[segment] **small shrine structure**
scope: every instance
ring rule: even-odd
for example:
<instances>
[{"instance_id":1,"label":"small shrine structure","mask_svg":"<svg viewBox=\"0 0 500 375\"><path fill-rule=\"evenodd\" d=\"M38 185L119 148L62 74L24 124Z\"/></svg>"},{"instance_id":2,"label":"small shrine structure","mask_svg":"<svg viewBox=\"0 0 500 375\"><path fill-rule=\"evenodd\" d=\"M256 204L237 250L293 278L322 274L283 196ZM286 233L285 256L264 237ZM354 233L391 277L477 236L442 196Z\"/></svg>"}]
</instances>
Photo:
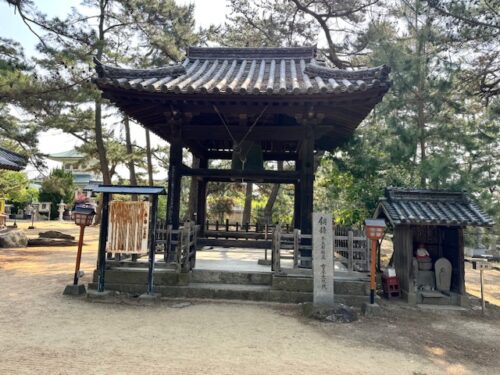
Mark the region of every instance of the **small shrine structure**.
<instances>
[{"instance_id":1,"label":"small shrine structure","mask_svg":"<svg viewBox=\"0 0 500 375\"><path fill-rule=\"evenodd\" d=\"M479 208L465 192L388 187L385 191L385 196L380 199L374 217L386 219L392 228L394 252L392 258L392 265L395 269L400 281L400 286L403 298L411 304L448 304L463 305L467 303L465 288L464 249L464 228L468 226L477 226L490 227L494 225L493 220ZM425 267L419 264L417 250L420 246L428 252L429 264Z\"/></svg>"}]
</instances>

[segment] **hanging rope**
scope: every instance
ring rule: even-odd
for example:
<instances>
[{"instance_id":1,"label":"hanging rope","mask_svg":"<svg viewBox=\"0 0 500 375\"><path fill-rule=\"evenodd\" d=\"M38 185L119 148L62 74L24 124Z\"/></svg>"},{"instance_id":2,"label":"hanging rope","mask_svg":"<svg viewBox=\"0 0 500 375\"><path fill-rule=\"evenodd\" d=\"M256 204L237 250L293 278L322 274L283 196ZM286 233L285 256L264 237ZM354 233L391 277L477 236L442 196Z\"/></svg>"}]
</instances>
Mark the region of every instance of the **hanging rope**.
<instances>
[{"instance_id":1,"label":"hanging rope","mask_svg":"<svg viewBox=\"0 0 500 375\"><path fill-rule=\"evenodd\" d=\"M215 112L216 112L224 126L230 137L233 143L233 148L234 152L237 152L240 156L240 160L242 163L243 168L246 161L246 154L243 155L241 147L242 143L244 142L265 112L267 111L268 105L266 105L251 125L246 133L239 142L235 138L231 132L227 123L215 104L213 106ZM249 150L247 150L247 154L248 153Z\"/></svg>"}]
</instances>

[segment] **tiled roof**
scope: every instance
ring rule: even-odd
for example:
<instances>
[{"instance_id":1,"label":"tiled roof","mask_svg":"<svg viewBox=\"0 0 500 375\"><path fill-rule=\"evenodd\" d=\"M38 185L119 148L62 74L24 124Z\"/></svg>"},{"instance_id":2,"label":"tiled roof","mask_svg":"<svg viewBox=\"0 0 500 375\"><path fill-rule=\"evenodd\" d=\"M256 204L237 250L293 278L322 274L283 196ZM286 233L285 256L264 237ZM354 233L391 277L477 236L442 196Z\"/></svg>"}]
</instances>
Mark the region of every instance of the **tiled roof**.
<instances>
[{"instance_id":1,"label":"tiled roof","mask_svg":"<svg viewBox=\"0 0 500 375\"><path fill-rule=\"evenodd\" d=\"M471 200L465 192L457 192L433 190L398 188L388 187L385 192L385 197L380 198L378 207L374 217L386 216L393 225L408 224L440 225L463 226L469 225L476 226L491 226L495 223L488 215L481 211L479 207Z\"/></svg>"},{"instance_id":2,"label":"tiled roof","mask_svg":"<svg viewBox=\"0 0 500 375\"><path fill-rule=\"evenodd\" d=\"M84 155L83 154L74 149L70 150L69 150L61 152L49 154L48 157L50 159L60 159L58 158L65 159L71 158L80 159L84 157Z\"/></svg>"},{"instance_id":3,"label":"tiled roof","mask_svg":"<svg viewBox=\"0 0 500 375\"><path fill-rule=\"evenodd\" d=\"M27 159L21 155L1 147L0 148L0 169L4 169L18 171L23 170L27 163Z\"/></svg>"},{"instance_id":4,"label":"tiled roof","mask_svg":"<svg viewBox=\"0 0 500 375\"><path fill-rule=\"evenodd\" d=\"M99 76L96 80L99 87L113 87L151 92L219 94L266 94L270 95L311 94L339 95L345 93L362 92L372 89L387 91L390 85L388 74L390 70L387 66L355 71L334 69L324 66L315 58L316 47L272 48L206 48L190 47L186 59L182 64L156 69L123 69L104 65L96 60L96 70Z\"/></svg>"}]
</instances>

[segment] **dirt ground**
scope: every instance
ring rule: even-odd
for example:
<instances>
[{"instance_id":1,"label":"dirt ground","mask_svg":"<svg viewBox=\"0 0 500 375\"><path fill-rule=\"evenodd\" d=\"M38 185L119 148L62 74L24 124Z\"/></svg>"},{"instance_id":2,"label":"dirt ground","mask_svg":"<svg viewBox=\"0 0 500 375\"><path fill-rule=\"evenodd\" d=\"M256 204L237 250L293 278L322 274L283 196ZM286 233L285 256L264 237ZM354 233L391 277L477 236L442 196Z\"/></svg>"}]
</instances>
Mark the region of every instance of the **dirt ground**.
<instances>
[{"instance_id":1,"label":"dirt ground","mask_svg":"<svg viewBox=\"0 0 500 375\"><path fill-rule=\"evenodd\" d=\"M411 308L400 302L383 303L384 316L364 318L350 324L330 324L307 320L300 316L298 306L232 302L196 301L181 309L178 301L167 301L157 306L116 305L87 303L84 298L62 297L64 286L72 281L76 247L48 248L0 249L0 374L200 374L477 374L494 374L499 370L500 318L499 272L489 271L486 278L487 299L491 301L484 317L476 308L465 311L444 310L434 311ZM95 264L98 230L91 227L87 232L82 267L86 272L83 282L88 282ZM36 223L37 228L29 236L36 236L38 230L57 228L76 235L78 228L72 224ZM478 289L475 271L467 270L467 286L475 295Z\"/></svg>"}]
</instances>

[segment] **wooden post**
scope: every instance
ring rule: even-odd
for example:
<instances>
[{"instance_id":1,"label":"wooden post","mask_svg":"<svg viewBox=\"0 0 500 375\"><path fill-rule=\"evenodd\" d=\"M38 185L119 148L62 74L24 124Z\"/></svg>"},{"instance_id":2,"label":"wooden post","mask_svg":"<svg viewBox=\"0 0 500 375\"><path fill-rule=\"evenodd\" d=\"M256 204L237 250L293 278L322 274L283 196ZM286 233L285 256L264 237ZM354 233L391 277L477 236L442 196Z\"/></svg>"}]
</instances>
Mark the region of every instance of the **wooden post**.
<instances>
[{"instance_id":1,"label":"wooden post","mask_svg":"<svg viewBox=\"0 0 500 375\"><path fill-rule=\"evenodd\" d=\"M153 279L155 258L156 242L156 224L157 216L158 196L153 194L152 199L152 203L150 216L149 241L148 274L148 281L147 294L153 294Z\"/></svg>"},{"instance_id":2,"label":"wooden post","mask_svg":"<svg viewBox=\"0 0 500 375\"><path fill-rule=\"evenodd\" d=\"M353 231L349 229L348 232L348 271L351 272L353 271Z\"/></svg>"},{"instance_id":3,"label":"wooden post","mask_svg":"<svg viewBox=\"0 0 500 375\"><path fill-rule=\"evenodd\" d=\"M481 300L482 314L486 313L485 312L485 307L484 292L483 287L484 289L483 278L483 270L481 267L480 272L480 280L481 296Z\"/></svg>"},{"instance_id":4,"label":"wooden post","mask_svg":"<svg viewBox=\"0 0 500 375\"><path fill-rule=\"evenodd\" d=\"M179 219L181 200L181 186L182 154L182 141L179 134L176 134L172 139L170 146L170 165L168 171L168 181L167 204L167 224L171 225L173 230L175 231L179 229ZM174 261L176 250L174 246L170 246L170 254L168 254L167 259L170 262Z\"/></svg>"},{"instance_id":5,"label":"wooden post","mask_svg":"<svg viewBox=\"0 0 500 375\"><path fill-rule=\"evenodd\" d=\"M314 177L313 173L314 167L314 137L312 131L309 131L307 136L304 140L300 150L300 155L299 157L301 162L300 179L300 203L301 225L300 224L301 233L306 234L312 234L312 221L313 199L313 187Z\"/></svg>"},{"instance_id":6,"label":"wooden post","mask_svg":"<svg viewBox=\"0 0 500 375\"><path fill-rule=\"evenodd\" d=\"M198 178L197 195L197 223L200 228L200 235L203 236L204 232L204 225L206 217L206 209L207 187L207 181L203 178ZM200 159L199 163L199 167L204 169L208 169L208 161L205 157L204 159ZM208 225L208 220L207 223L206 230L209 230Z\"/></svg>"},{"instance_id":7,"label":"wooden post","mask_svg":"<svg viewBox=\"0 0 500 375\"><path fill-rule=\"evenodd\" d=\"M98 261L97 265L98 271L98 281L97 292L104 292L105 280L106 254L106 246L108 234L109 213L109 209L110 193L103 193L102 202L102 210L100 232L99 238L98 257Z\"/></svg>"},{"instance_id":8,"label":"wooden post","mask_svg":"<svg viewBox=\"0 0 500 375\"><path fill-rule=\"evenodd\" d=\"M300 226L301 234L306 235L312 234L312 222L313 200L314 164L314 136L312 128L310 128L306 137L303 141L299 152L300 168L300 189L299 193L300 219ZM312 250L301 250L301 258L312 257ZM308 268L312 266L312 262L308 260L301 260L299 266ZM305 245L312 245L312 240L306 241Z\"/></svg>"},{"instance_id":9,"label":"wooden post","mask_svg":"<svg viewBox=\"0 0 500 375\"><path fill-rule=\"evenodd\" d=\"M376 277L376 254L377 240L372 238L371 243L371 258L370 285L370 304L374 304L375 302Z\"/></svg>"},{"instance_id":10,"label":"wooden post","mask_svg":"<svg viewBox=\"0 0 500 375\"><path fill-rule=\"evenodd\" d=\"M81 257L83 242L84 233L85 229L85 225L80 225L80 234L79 238L77 254L75 268L74 278L73 285L78 285L79 275L80 265L81 261Z\"/></svg>"},{"instance_id":11,"label":"wooden post","mask_svg":"<svg viewBox=\"0 0 500 375\"><path fill-rule=\"evenodd\" d=\"M296 182L294 185L294 205L293 224L295 229L300 229L300 224L301 226L300 219L301 215L300 214L300 182Z\"/></svg>"}]
</instances>

